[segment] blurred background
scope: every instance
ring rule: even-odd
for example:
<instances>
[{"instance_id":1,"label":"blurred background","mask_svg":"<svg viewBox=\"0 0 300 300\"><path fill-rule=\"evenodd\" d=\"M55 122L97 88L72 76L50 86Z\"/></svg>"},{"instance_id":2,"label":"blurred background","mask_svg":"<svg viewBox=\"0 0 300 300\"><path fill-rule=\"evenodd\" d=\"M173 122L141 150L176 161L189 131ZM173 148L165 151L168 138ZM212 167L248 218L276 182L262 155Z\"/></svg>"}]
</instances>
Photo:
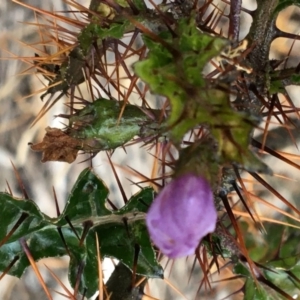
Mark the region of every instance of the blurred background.
<instances>
[{"instance_id":1,"label":"blurred background","mask_svg":"<svg viewBox=\"0 0 300 300\"><path fill-rule=\"evenodd\" d=\"M91 161L84 161L89 157L80 155L75 162L71 164L56 162L41 164L41 154L30 150L28 143L41 141L44 135L46 126L56 127L63 126L60 120L53 116L67 111L64 104L68 99L58 102L32 129L30 125L44 104L40 99L41 93L35 93L43 88L46 81L34 74L34 70L26 70L30 67L15 57L31 57L35 54L34 46L41 41L36 26L31 24L36 22L36 17L31 10L8 0L3 0L0 4L0 148L0 191L6 191L9 185L15 196L23 197L15 175L12 162L16 168L31 199L35 201L42 211L52 217L56 217L53 193L53 187L56 193L60 208L63 209L70 191L78 176L83 169L91 165ZM32 270L28 268L21 280L10 276L5 276L0 282L0 299L5 300L47 299ZM201 272L197 263L192 276L189 280L194 258L175 261L171 271L169 263L166 273L171 275L169 279L172 284L180 290L187 299L194 299L201 277ZM116 150L111 159L115 164L124 168L128 165L151 178L153 158L147 149L135 146L127 148L127 154L121 149ZM38 265L47 285L53 292L53 300L66 299L53 291L63 291L61 287L53 278L45 267L46 264L70 288L67 281L68 257L45 259L40 261ZM122 199L105 153L100 153L93 161L93 166L95 170L108 186L110 191L110 199L121 206ZM274 161L267 161L275 170L295 180L285 183L282 187L282 181L274 180L276 187L281 190L287 198L293 199L298 196L299 187L295 181L299 176L285 166L283 170L281 165L276 165ZM300 8L291 7L281 13L277 22L278 28L298 35L300 15ZM153 280L148 293L159 299L185 299L164 282L159 283ZM31 0L21 1L48 11L68 11L71 9L61 0L45 1ZM129 172L117 167L118 173L128 198L138 190L128 179L135 181L142 180ZM293 41L286 39L277 39L273 44L270 56L277 59L286 57ZM230 289L227 283L212 284L212 292L200 299L221 299L230 293ZM296 41L289 58L288 65L294 65L299 63L299 50L300 43ZM251 17L243 12L241 20L242 24L241 39L245 37L251 23ZM277 142L282 143L282 150L294 153L298 151L294 146L290 146L285 137L280 135ZM289 88L290 95L296 106L299 105L299 88ZM253 10L256 6L255 1L243 1L243 6ZM103 268L107 271L106 276L111 272L112 264L107 260ZM213 1L222 9L226 4L220 1ZM85 0L79 2L88 8L90 2ZM232 296L226 299L241 299L241 296Z\"/></svg>"}]
</instances>

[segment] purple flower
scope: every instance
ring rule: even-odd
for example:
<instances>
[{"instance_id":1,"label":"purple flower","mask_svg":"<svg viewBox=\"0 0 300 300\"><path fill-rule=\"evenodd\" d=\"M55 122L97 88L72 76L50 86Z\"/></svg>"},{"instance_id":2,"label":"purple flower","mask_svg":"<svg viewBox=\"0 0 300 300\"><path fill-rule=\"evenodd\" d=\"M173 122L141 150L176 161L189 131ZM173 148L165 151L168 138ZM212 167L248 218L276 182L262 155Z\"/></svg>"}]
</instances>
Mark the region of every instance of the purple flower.
<instances>
[{"instance_id":1,"label":"purple flower","mask_svg":"<svg viewBox=\"0 0 300 300\"><path fill-rule=\"evenodd\" d=\"M151 238L155 245L160 249L162 253L171 258L177 258L193 254L201 239L215 230L217 219L217 212L214 205L213 194L209 184L204 178L191 174L185 174L171 181L158 195L151 206L147 214L146 221L147 227Z\"/></svg>"}]
</instances>

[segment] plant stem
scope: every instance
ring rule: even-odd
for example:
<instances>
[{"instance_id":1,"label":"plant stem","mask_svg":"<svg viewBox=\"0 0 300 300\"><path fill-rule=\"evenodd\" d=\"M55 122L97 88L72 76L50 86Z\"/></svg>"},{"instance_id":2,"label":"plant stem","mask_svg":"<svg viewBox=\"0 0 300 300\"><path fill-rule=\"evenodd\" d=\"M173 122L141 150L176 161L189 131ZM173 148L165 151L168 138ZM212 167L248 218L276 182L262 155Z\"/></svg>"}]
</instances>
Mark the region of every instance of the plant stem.
<instances>
[{"instance_id":1,"label":"plant stem","mask_svg":"<svg viewBox=\"0 0 300 300\"><path fill-rule=\"evenodd\" d=\"M231 0L229 19L230 17L229 30L229 37L234 41L238 41L239 37L240 25L240 17L242 2L241 0L233 0L232 2Z\"/></svg>"},{"instance_id":2,"label":"plant stem","mask_svg":"<svg viewBox=\"0 0 300 300\"><path fill-rule=\"evenodd\" d=\"M262 0L258 2L258 6L253 16L253 22L250 29L247 39L254 45L254 49L250 52L248 57L252 67L255 72L261 72L265 71L269 60L269 56L270 46L273 40L276 35L276 29L275 25L276 17L273 13L278 3L278 0Z\"/></svg>"}]
</instances>

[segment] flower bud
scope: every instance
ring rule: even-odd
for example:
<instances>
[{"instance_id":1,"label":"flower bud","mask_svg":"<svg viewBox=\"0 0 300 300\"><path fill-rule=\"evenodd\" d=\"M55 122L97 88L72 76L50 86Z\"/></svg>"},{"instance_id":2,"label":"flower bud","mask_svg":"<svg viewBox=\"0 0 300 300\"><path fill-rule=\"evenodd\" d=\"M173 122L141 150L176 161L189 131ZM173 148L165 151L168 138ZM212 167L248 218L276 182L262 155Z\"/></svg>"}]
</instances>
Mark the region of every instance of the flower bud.
<instances>
[{"instance_id":1,"label":"flower bud","mask_svg":"<svg viewBox=\"0 0 300 300\"><path fill-rule=\"evenodd\" d=\"M217 212L214 203L213 193L208 182L202 177L189 173L173 179L167 186L163 188L152 204L147 214L146 221L147 227L151 238L154 244L160 249L162 253L171 258L177 258L193 254L201 239L215 230L217 219Z\"/></svg>"}]
</instances>

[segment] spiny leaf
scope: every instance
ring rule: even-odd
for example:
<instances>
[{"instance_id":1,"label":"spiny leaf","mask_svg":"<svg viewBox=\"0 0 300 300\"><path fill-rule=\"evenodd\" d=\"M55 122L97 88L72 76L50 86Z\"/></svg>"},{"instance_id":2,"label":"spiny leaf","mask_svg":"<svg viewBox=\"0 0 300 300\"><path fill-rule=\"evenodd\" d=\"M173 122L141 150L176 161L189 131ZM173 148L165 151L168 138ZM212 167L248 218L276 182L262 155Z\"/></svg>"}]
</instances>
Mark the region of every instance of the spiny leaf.
<instances>
[{"instance_id":1,"label":"spiny leaf","mask_svg":"<svg viewBox=\"0 0 300 300\"><path fill-rule=\"evenodd\" d=\"M135 136L145 131L144 126L150 121L148 116L137 106L124 103L124 101L119 102L102 98L92 103L87 105L75 115L70 118L70 131L69 135L74 138L82 140L82 150L90 151L111 150L123 145Z\"/></svg>"},{"instance_id":2,"label":"spiny leaf","mask_svg":"<svg viewBox=\"0 0 300 300\"><path fill-rule=\"evenodd\" d=\"M19 222L20 218L23 220L16 229L13 234L7 242L12 242L16 240L25 235L40 229L41 228L46 226L50 220L50 218L48 218L44 215L42 213L33 201L27 200L21 200L14 197L8 194L4 193L0 193L0 205L1 209L0 213L1 215L0 238L0 242L9 234L12 228ZM22 214L25 218L21 218Z\"/></svg>"},{"instance_id":3,"label":"spiny leaf","mask_svg":"<svg viewBox=\"0 0 300 300\"><path fill-rule=\"evenodd\" d=\"M62 226L67 225L66 216L73 223L79 224L85 221L90 220L90 218L104 216L108 216L113 213L105 207L105 201L108 195L109 191L104 182L99 179L90 169L85 169L80 175L77 180L71 192L65 208L63 212L59 218L56 224L58 226Z\"/></svg>"},{"instance_id":4,"label":"spiny leaf","mask_svg":"<svg viewBox=\"0 0 300 300\"><path fill-rule=\"evenodd\" d=\"M250 279L247 279L244 289L244 300L270 300L275 299L261 286L257 287L254 281Z\"/></svg>"},{"instance_id":5,"label":"spiny leaf","mask_svg":"<svg viewBox=\"0 0 300 300\"><path fill-rule=\"evenodd\" d=\"M137 135L141 137L150 137L159 134L163 127L163 124L158 124L156 120L152 120L137 106L123 103L125 101L118 101L100 98L93 102L88 104L76 113L69 117L70 121L69 127L65 130L47 127L43 141L37 144L31 145L31 148L35 151L39 151L43 152L42 162L53 161L61 161L71 163L76 159L79 150L95 154L103 150L111 150L123 145ZM151 109L151 114L155 115L156 111Z\"/></svg>"},{"instance_id":6,"label":"spiny leaf","mask_svg":"<svg viewBox=\"0 0 300 300\"><path fill-rule=\"evenodd\" d=\"M235 265L234 270L235 273L245 276L248 280L245 285L245 296L249 297L245 299L255 299L254 295L263 297L265 288L269 295L272 289L271 299L292 299L292 297L286 294L295 295L298 293L299 289L299 261L298 232L292 228L271 224L264 224L266 232L263 236L264 242L259 242L255 236L245 228L246 241L250 256L260 262L260 270L263 276L258 276L257 280L261 283L257 288L255 284L248 281L254 281L251 278L250 273L246 265L239 263ZM279 298L279 294L284 296L283 298ZM283 244L283 234L285 241ZM264 300L269 298L260 298ZM277 296L274 291L278 292Z\"/></svg>"},{"instance_id":7,"label":"spiny leaf","mask_svg":"<svg viewBox=\"0 0 300 300\"><path fill-rule=\"evenodd\" d=\"M112 212L105 207L108 190L105 185L90 169L86 169L79 176L70 195L65 209L59 218L52 219L41 213L32 200L18 200L5 193L0 193L0 214L1 224L0 239L4 241L4 245L0 248L0 271L4 270L10 262L19 257L8 273L12 275L20 277L30 264L20 244L18 239L23 238L26 242L35 261L45 257L55 257L70 254L70 270L69 275L70 281L75 287L78 270L83 266L79 287L80 293L87 289L87 297L91 296L98 290L98 271L97 252L95 236L99 235L100 249L102 257L113 257L121 261L131 270L135 267L137 273L149 277L163 277L163 271L158 263L148 235L144 220L146 212L154 197L154 191L150 188L143 189L129 200L126 206L116 212ZM82 236L86 223L90 224L87 235L81 242L76 235ZM134 258L138 247L137 266L134 266ZM12 232L11 228L19 221L18 228ZM20 216L25 213L27 217L20 220ZM71 229L67 220L67 218L73 224ZM10 233L11 235L7 241L5 237ZM59 233L58 227L62 233L63 239Z\"/></svg>"},{"instance_id":8,"label":"spiny leaf","mask_svg":"<svg viewBox=\"0 0 300 300\"><path fill-rule=\"evenodd\" d=\"M128 20L124 20L124 22L118 23L112 23L110 26L104 27L103 24L91 23L86 26L81 32L78 37L78 39L81 51L86 55L91 47L95 41L102 49L102 41L106 38L114 38L118 39L122 38L128 27L133 27Z\"/></svg>"},{"instance_id":9,"label":"spiny leaf","mask_svg":"<svg viewBox=\"0 0 300 300\"><path fill-rule=\"evenodd\" d=\"M271 282L279 288L294 296L295 297L300 294L299 291L300 287L299 278L300 263L297 261L297 264L293 267L291 268L289 272L285 272L287 271L281 269L280 267L270 271L271 270L264 270L263 272L267 280ZM298 277L298 281L297 283L297 279ZM299 258L296 259L298 260Z\"/></svg>"}]
</instances>

